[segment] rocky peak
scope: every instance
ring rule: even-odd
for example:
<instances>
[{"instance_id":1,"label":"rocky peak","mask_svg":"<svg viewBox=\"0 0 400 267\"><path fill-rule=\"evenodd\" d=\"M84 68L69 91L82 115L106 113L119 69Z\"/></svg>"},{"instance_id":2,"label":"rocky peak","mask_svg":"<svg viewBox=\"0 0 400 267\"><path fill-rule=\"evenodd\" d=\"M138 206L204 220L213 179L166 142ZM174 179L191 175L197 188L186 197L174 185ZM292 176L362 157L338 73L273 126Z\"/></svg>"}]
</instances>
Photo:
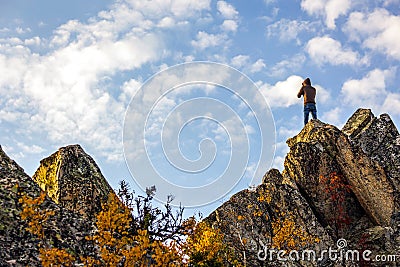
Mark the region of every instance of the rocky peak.
<instances>
[{"instance_id":1,"label":"rocky peak","mask_svg":"<svg viewBox=\"0 0 400 267\"><path fill-rule=\"evenodd\" d=\"M86 154L80 145L71 145L62 148L48 157L40 161L40 166L32 177L37 183L47 194L53 201L63 207L72 211L77 211L86 217L90 217L100 210L102 201L106 201L108 194L113 190L107 182L93 158Z\"/></svg>"},{"instance_id":2,"label":"rocky peak","mask_svg":"<svg viewBox=\"0 0 400 267\"><path fill-rule=\"evenodd\" d=\"M342 131L349 136L349 139L353 145L358 147L369 157L380 164L384 169L389 181L395 189L396 197L395 203L400 203L400 198L396 192L400 192L400 135L396 127L388 114L383 114L376 118L370 109L358 109L351 117L345 125Z\"/></svg>"},{"instance_id":3,"label":"rocky peak","mask_svg":"<svg viewBox=\"0 0 400 267\"><path fill-rule=\"evenodd\" d=\"M384 114L377 119L370 110L359 109L351 117L342 130L318 120L312 120L295 136L286 140L290 150L286 157L282 173L274 169L270 170L263 178L263 183L254 190L245 190L236 194L207 218L213 225L224 232L226 240L248 266L263 266L267 263L260 260L257 254L265 243L282 245L279 241L283 232L288 242L283 245L283 249L290 250L292 245L298 245L298 248L318 250L329 247L335 248L335 241L343 237L355 249L365 245L376 253L396 254L400 247L400 235L399 230L400 214L398 210L400 166L400 138L396 128L388 115ZM319 266L323 263L297 262L294 266ZM304 245L295 238L300 234L308 242ZM275 266L286 266L284 262L274 261ZM340 263L334 266L358 266ZM285 232L278 226L285 225Z\"/></svg>"},{"instance_id":4,"label":"rocky peak","mask_svg":"<svg viewBox=\"0 0 400 267\"><path fill-rule=\"evenodd\" d=\"M315 120L308 123L298 135L292 138L287 141L290 149L285 161L285 169L289 175L296 183L316 205L326 206L322 198L324 194L321 187L320 177L327 177L332 173L336 173L344 177L344 182L349 184L352 192L356 196L345 198L349 200L353 198L355 199L347 206L356 207L358 201L374 224L387 226L390 222L390 219L394 209L394 200L393 187L389 181L383 168L369 157L360 149L356 146L352 146L346 134L333 126ZM349 123L348 127L354 129L353 132L359 132L354 124ZM322 194L321 198L317 195Z\"/></svg>"},{"instance_id":5,"label":"rocky peak","mask_svg":"<svg viewBox=\"0 0 400 267\"><path fill-rule=\"evenodd\" d=\"M39 258L39 249L38 245L40 241L37 236L30 233L25 229L28 227L27 223L20 218L22 207L19 201L23 194L34 198L38 197L42 191L38 184L24 172L24 170L13 160L9 158L0 146L0 204L2 208L0 210L0 266L41 266ZM45 210L54 212L54 216L49 219L48 227L46 234L48 240L58 248L63 248L80 253L88 250L87 245L87 241L83 238L93 231L93 222L87 220L73 211L65 210L50 199L47 196L41 206Z\"/></svg>"}]
</instances>

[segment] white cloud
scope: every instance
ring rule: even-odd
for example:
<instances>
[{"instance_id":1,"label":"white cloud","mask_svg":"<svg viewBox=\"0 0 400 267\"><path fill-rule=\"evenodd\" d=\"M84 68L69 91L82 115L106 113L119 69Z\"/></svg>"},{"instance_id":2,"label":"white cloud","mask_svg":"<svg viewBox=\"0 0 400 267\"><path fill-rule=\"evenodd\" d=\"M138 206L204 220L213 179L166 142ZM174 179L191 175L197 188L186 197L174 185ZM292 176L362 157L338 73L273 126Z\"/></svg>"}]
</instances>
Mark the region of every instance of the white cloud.
<instances>
[{"instance_id":1,"label":"white cloud","mask_svg":"<svg viewBox=\"0 0 400 267\"><path fill-rule=\"evenodd\" d=\"M99 12L98 16L90 18L87 22L71 20L58 27L48 39L39 36L24 40L15 37L1 40L0 51L0 102L1 106L0 121L16 122L29 130L33 138L45 139L56 146L72 143L79 143L94 148L99 155L112 160L117 159L122 160L122 149L121 136L124 114L127 103L136 91L141 82L137 80L131 80L122 85L112 79L115 73L128 70L133 70L162 57L166 50L161 28L169 27L181 23L192 16L209 9L210 1L159 1L158 6L152 1L135 1L130 2L118 1L108 10ZM27 46L39 45L46 52L40 55L33 53ZM31 151L39 151L39 147L31 147ZM110 85L118 89L110 90ZM20 29L21 33L29 29Z\"/></svg>"},{"instance_id":2,"label":"white cloud","mask_svg":"<svg viewBox=\"0 0 400 267\"><path fill-rule=\"evenodd\" d=\"M245 72L256 73L262 71L266 66L266 65L263 59L259 59L254 62L250 62L250 56L246 55L238 55L234 57L231 60L230 64L234 67L240 69L241 69Z\"/></svg>"},{"instance_id":3,"label":"white cloud","mask_svg":"<svg viewBox=\"0 0 400 267\"><path fill-rule=\"evenodd\" d=\"M5 33L10 32L10 29L6 27L2 27L4 28L0 28L0 33Z\"/></svg>"},{"instance_id":4,"label":"white cloud","mask_svg":"<svg viewBox=\"0 0 400 267\"><path fill-rule=\"evenodd\" d=\"M332 0L328 1L325 7L326 17L326 23L328 27L329 28L333 29L336 27L335 22L336 19L341 15L346 15L350 8L351 3L350 0Z\"/></svg>"},{"instance_id":5,"label":"white cloud","mask_svg":"<svg viewBox=\"0 0 400 267\"><path fill-rule=\"evenodd\" d=\"M31 154L39 154L45 151L45 149L37 145L27 145L23 143L19 142L17 142L17 144L19 148L22 153Z\"/></svg>"},{"instance_id":6,"label":"white cloud","mask_svg":"<svg viewBox=\"0 0 400 267\"><path fill-rule=\"evenodd\" d=\"M276 107L288 107L292 105L300 104L302 103L296 96L301 86L301 84L304 79L298 76L291 76L284 81L278 82L274 85L265 84L260 87L261 91L269 104L271 108Z\"/></svg>"},{"instance_id":7,"label":"white cloud","mask_svg":"<svg viewBox=\"0 0 400 267\"><path fill-rule=\"evenodd\" d=\"M382 106L381 111L381 112L385 112L391 114L395 114L399 115L400 113L400 94L396 93L390 93L388 94L387 94L386 98Z\"/></svg>"},{"instance_id":8,"label":"white cloud","mask_svg":"<svg viewBox=\"0 0 400 267\"><path fill-rule=\"evenodd\" d=\"M161 28L171 28L175 26L176 25L175 20L174 18L170 17L163 17L165 18L161 19L157 26Z\"/></svg>"},{"instance_id":9,"label":"white cloud","mask_svg":"<svg viewBox=\"0 0 400 267\"><path fill-rule=\"evenodd\" d=\"M322 120L323 121L330 124L335 125L340 128L341 128L342 124L344 123L342 117L342 108L340 107L336 107L332 109L323 113L322 116L320 116Z\"/></svg>"},{"instance_id":10,"label":"white cloud","mask_svg":"<svg viewBox=\"0 0 400 267\"><path fill-rule=\"evenodd\" d=\"M226 32L236 32L238 27L238 25L236 21L232 20L225 20L221 26L221 29Z\"/></svg>"},{"instance_id":11,"label":"white cloud","mask_svg":"<svg viewBox=\"0 0 400 267\"><path fill-rule=\"evenodd\" d=\"M197 33L196 40L193 40L191 43L194 47L203 50L207 48L212 47L219 46L227 41L227 36L223 34L212 34L202 31L201 31Z\"/></svg>"},{"instance_id":12,"label":"white cloud","mask_svg":"<svg viewBox=\"0 0 400 267\"><path fill-rule=\"evenodd\" d=\"M28 46L39 46L41 44L41 40L40 37L36 36L34 37L29 39L25 39L24 42L25 45Z\"/></svg>"},{"instance_id":13,"label":"white cloud","mask_svg":"<svg viewBox=\"0 0 400 267\"><path fill-rule=\"evenodd\" d=\"M290 58L291 59L286 59L279 62L270 68L268 74L273 77L280 77L287 76L288 73L291 73L296 72L301 69L306 59L306 57L302 54L297 54Z\"/></svg>"},{"instance_id":14,"label":"white cloud","mask_svg":"<svg viewBox=\"0 0 400 267\"><path fill-rule=\"evenodd\" d=\"M237 55L231 59L231 65L237 68L241 68L245 66L249 62L250 58L248 55Z\"/></svg>"},{"instance_id":15,"label":"white cloud","mask_svg":"<svg viewBox=\"0 0 400 267\"><path fill-rule=\"evenodd\" d=\"M349 48L343 48L340 42L328 36L324 36L322 37L316 37L312 39L308 42L306 46L306 50L310 58L315 62L320 65L327 63L334 65L353 65L368 64L368 58L361 58L357 52L353 51Z\"/></svg>"},{"instance_id":16,"label":"white cloud","mask_svg":"<svg viewBox=\"0 0 400 267\"><path fill-rule=\"evenodd\" d=\"M266 67L266 64L265 64L263 59L259 59L251 65L250 72L253 73L259 72Z\"/></svg>"},{"instance_id":17,"label":"white cloud","mask_svg":"<svg viewBox=\"0 0 400 267\"><path fill-rule=\"evenodd\" d=\"M158 19L163 18L166 14L170 14L174 16L174 17L183 18L183 19L192 17L200 13L201 11L210 9L210 0L172 0L168 1L162 0L151 0L153 1L145 0L124 0L131 6L132 10L136 10L144 14L151 19Z\"/></svg>"},{"instance_id":18,"label":"white cloud","mask_svg":"<svg viewBox=\"0 0 400 267\"><path fill-rule=\"evenodd\" d=\"M282 19L267 26L267 37L273 37L278 36L280 41L288 42L296 39L299 43L298 36L304 31L315 31L317 26L307 21L300 21L294 20Z\"/></svg>"},{"instance_id":19,"label":"white cloud","mask_svg":"<svg viewBox=\"0 0 400 267\"><path fill-rule=\"evenodd\" d=\"M17 27L15 30L17 34L22 34L26 33L31 32L31 30L28 26L28 28Z\"/></svg>"},{"instance_id":20,"label":"white cloud","mask_svg":"<svg viewBox=\"0 0 400 267\"><path fill-rule=\"evenodd\" d=\"M124 83L121 88L122 90L122 92L119 97L119 100L125 103L128 103L131 99L138 91L140 88L142 84L143 83L135 79L131 79L131 80L124 82Z\"/></svg>"},{"instance_id":21,"label":"white cloud","mask_svg":"<svg viewBox=\"0 0 400 267\"><path fill-rule=\"evenodd\" d=\"M328 28L332 29L336 29L335 21L338 17L342 15L346 15L350 9L351 5L351 0L302 0L301 4L301 8L311 15L321 16L325 17L325 22Z\"/></svg>"},{"instance_id":22,"label":"white cloud","mask_svg":"<svg viewBox=\"0 0 400 267\"><path fill-rule=\"evenodd\" d=\"M224 18L229 19L233 19L237 18L238 14L239 14L235 7L228 3L224 1L218 1L217 4L217 8L218 10Z\"/></svg>"},{"instance_id":23,"label":"white cloud","mask_svg":"<svg viewBox=\"0 0 400 267\"><path fill-rule=\"evenodd\" d=\"M260 86L261 91L271 107L290 107L288 106L303 104L302 99L297 98L297 94L301 87L304 78L294 75L289 77L284 81L280 81L273 85L265 84ZM317 90L317 102L325 103L329 98L329 92L321 86L312 84Z\"/></svg>"},{"instance_id":24,"label":"white cloud","mask_svg":"<svg viewBox=\"0 0 400 267\"><path fill-rule=\"evenodd\" d=\"M341 94L343 99L345 103L350 104L357 107L364 107L379 108L382 104L386 97L387 92L386 89L386 80L392 77L395 73L395 69L383 70L379 69L375 69L366 74L367 75L359 80L355 79L349 80L344 83L342 87Z\"/></svg>"},{"instance_id":25,"label":"white cloud","mask_svg":"<svg viewBox=\"0 0 400 267\"><path fill-rule=\"evenodd\" d=\"M351 40L362 42L363 46L382 53L398 60L400 60L400 44L398 34L400 31L400 16L391 15L386 9L377 9L371 13L367 14L356 12L351 13L344 29Z\"/></svg>"}]
</instances>

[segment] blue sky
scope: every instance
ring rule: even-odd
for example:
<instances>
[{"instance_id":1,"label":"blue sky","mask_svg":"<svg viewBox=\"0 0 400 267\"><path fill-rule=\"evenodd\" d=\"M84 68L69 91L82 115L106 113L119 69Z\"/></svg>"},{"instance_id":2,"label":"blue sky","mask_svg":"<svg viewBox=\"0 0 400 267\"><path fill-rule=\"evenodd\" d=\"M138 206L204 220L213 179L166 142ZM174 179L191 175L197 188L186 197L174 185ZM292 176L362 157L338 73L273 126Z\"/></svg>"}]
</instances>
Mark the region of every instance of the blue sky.
<instances>
[{"instance_id":1,"label":"blue sky","mask_svg":"<svg viewBox=\"0 0 400 267\"><path fill-rule=\"evenodd\" d=\"M226 64L240 71L255 83L271 109L274 121L274 153L272 166L282 169L284 157L288 150L285 141L302 129L302 102L295 97L303 79L309 77L317 89L318 115L321 120L341 127L358 107L371 108L375 114L388 113L399 126L400 104L400 78L398 66L400 59L400 0L365 1L361 0L308 0L288 1L266 0L232 1L188 0L65 1L0 0L0 143L5 151L31 175L37 169L40 159L49 155L62 146L79 143L97 162L112 186L116 188L120 179L133 180L124 159L122 136L125 115L132 98L151 76L177 64L196 61L209 61ZM182 133L182 152L192 161L198 157L198 144L204 139L211 139L211 149L221 147L217 155L223 155L225 150L231 148L228 142L257 142L247 136L244 140L236 139L211 121L198 120L191 123ZM208 86L176 92L160 102L166 106L196 97L214 97L234 107L236 100L231 97L224 98ZM229 194L223 198L201 209L206 213L228 198ZM252 180L251 175L255 161L247 166L244 184ZM221 166L228 161L222 158L214 162ZM258 159L253 155L261 152L254 150L248 157ZM266 170L271 164L261 162ZM133 189L139 190L132 181Z\"/></svg>"}]
</instances>

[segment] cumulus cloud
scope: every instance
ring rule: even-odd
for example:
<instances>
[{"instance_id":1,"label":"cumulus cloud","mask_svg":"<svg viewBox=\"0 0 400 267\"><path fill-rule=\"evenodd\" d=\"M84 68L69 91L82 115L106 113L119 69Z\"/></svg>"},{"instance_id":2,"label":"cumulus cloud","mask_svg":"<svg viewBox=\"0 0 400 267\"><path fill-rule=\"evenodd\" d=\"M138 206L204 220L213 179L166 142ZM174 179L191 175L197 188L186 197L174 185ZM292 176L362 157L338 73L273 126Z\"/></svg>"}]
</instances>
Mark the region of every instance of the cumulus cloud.
<instances>
[{"instance_id":1,"label":"cumulus cloud","mask_svg":"<svg viewBox=\"0 0 400 267\"><path fill-rule=\"evenodd\" d=\"M233 19L237 18L238 14L239 14L235 7L228 3L224 1L218 1L217 4L217 8L220 13L224 18L229 19Z\"/></svg>"},{"instance_id":2,"label":"cumulus cloud","mask_svg":"<svg viewBox=\"0 0 400 267\"><path fill-rule=\"evenodd\" d=\"M0 122L15 123L16 131L23 132L19 127L24 127L31 138L45 139L52 145L58 146L70 143L80 143L96 151L98 155L110 160L122 160L122 145L121 134L125 109L131 97L137 90L141 80L119 81L112 80L116 73L134 70L163 56L166 49L162 33L162 29L187 20L192 16L210 8L210 1L159 1L158 5L151 1L116 1L109 10L102 11L87 21L70 20L56 28L50 37L35 36L25 40L14 37L0 40L0 70L2 74L0 78ZM25 153L42 151L40 146L16 144ZM28 47L39 45L47 52L43 54L33 53Z\"/></svg>"},{"instance_id":3,"label":"cumulus cloud","mask_svg":"<svg viewBox=\"0 0 400 267\"><path fill-rule=\"evenodd\" d=\"M236 21L234 20L225 20L221 26L221 28L223 31L230 32L236 32L238 27L238 25Z\"/></svg>"},{"instance_id":4,"label":"cumulus cloud","mask_svg":"<svg viewBox=\"0 0 400 267\"><path fill-rule=\"evenodd\" d=\"M303 103L298 97L297 99L297 94L301 87L302 82L304 81L304 78L294 75L287 78L286 80L278 82L274 85L265 84L260 86L261 91L271 107L288 107L294 105L299 105ZM329 92L324 88L322 86L313 84L313 85L317 90L317 102L325 103L329 98Z\"/></svg>"},{"instance_id":5,"label":"cumulus cloud","mask_svg":"<svg viewBox=\"0 0 400 267\"><path fill-rule=\"evenodd\" d=\"M362 43L364 47L383 53L395 59L400 60L400 43L398 39L398 34L400 31L400 16L391 15L386 9L377 9L372 12L367 14L366 13L356 12L351 13L345 27L345 31L352 40Z\"/></svg>"},{"instance_id":6,"label":"cumulus cloud","mask_svg":"<svg viewBox=\"0 0 400 267\"><path fill-rule=\"evenodd\" d=\"M191 43L194 47L203 50L207 48L212 47L218 46L222 44L227 41L227 36L224 34L213 34L202 31L201 31L197 33L196 40L193 40Z\"/></svg>"},{"instance_id":7,"label":"cumulus cloud","mask_svg":"<svg viewBox=\"0 0 400 267\"><path fill-rule=\"evenodd\" d=\"M250 58L248 55L237 55L231 59L231 65L237 68L241 68L245 66L249 62Z\"/></svg>"},{"instance_id":8,"label":"cumulus cloud","mask_svg":"<svg viewBox=\"0 0 400 267\"><path fill-rule=\"evenodd\" d=\"M234 67L240 69L241 69L246 72L255 73L262 71L266 66L266 65L263 59L259 59L254 62L251 62L250 56L246 55L238 55L234 57L231 60L230 64Z\"/></svg>"},{"instance_id":9,"label":"cumulus cloud","mask_svg":"<svg viewBox=\"0 0 400 267\"><path fill-rule=\"evenodd\" d=\"M375 69L366 74L366 76L358 80L356 79L352 79L345 82L342 87L341 92L343 98L345 103L358 107L362 106L366 107L370 107L379 109L386 97L387 92L386 89L386 83L387 79L391 78L395 73L395 69L382 70L380 69Z\"/></svg>"},{"instance_id":10,"label":"cumulus cloud","mask_svg":"<svg viewBox=\"0 0 400 267\"><path fill-rule=\"evenodd\" d=\"M389 93L386 97L381 109L381 112L384 112L392 114L400 114L400 94L398 93Z\"/></svg>"},{"instance_id":11,"label":"cumulus cloud","mask_svg":"<svg viewBox=\"0 0 400 267\"><path fill-rule=\"evenodd\" d=\"M239 13L235 8L234 6L224 1L218 1L217 4L217 9L219 13L224 19L223 24L222 22L221 29L225 32L236 32L238 27L238 18Z\"/></svg>"},{"instance_id":12,"label":"cumulus cloud","mask_svg":"<svg viewBox=\"0 0 400 267\"><path fill-rule=\"evenodd\" d=\"M321 65L327 63L334 65L352 65L367 64L369 59L365 58L361 58L357 52L353 51L349 48L343 48L340 42L328 36L321 37L316 37L307 42L306 50L312 60Z\"/></svg>"},{"instance_id":13,"label":"cumulus cloud","mask_svg":"<svg viewBox=\"0 0 400 267\"><path fill-rule=\"evenodd\" d=\"M325 112L320 116L322 120L330 124L332 124L337 126L340 128L344 123L342 119L342 108L340 107L335 107L335 108L328 110L330 111Z\"/></svg>"},{"instance_id":14,"label":"cumulus cloud","mask_svg":"<svg viewBox=\"0 0 400 267\"><path fill-rule=\"evenodd\" d=\"M332 29L336 28L335 20L342 15L346 15L350 9L351 5L351 0L302 0L301 4L301 8L307 12L308 14L313 15L321 16L325 18L325 22L328 28Z\"/></svg>"}]
</instances>

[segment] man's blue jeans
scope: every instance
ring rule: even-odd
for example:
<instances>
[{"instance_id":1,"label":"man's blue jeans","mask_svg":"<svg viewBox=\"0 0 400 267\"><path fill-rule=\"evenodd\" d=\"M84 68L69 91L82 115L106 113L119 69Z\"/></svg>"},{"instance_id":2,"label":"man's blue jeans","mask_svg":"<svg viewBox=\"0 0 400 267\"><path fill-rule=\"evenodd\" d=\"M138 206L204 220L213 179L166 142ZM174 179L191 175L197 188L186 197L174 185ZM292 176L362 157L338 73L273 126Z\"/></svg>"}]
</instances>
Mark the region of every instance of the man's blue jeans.
<instances>
[{"instance_id":1,"label":"man's blue jeans","mask_svg":"<svg viewBox=\"0 0 400 267\"><path fill-rule=\"evenodd\" d=\"M317 115L316 104L314 103L306 103L308 104L304 105L304 124L305 126L308 122L309 116L310 111L313 119L317 119Z\"/></svg>"}]
</instances>

